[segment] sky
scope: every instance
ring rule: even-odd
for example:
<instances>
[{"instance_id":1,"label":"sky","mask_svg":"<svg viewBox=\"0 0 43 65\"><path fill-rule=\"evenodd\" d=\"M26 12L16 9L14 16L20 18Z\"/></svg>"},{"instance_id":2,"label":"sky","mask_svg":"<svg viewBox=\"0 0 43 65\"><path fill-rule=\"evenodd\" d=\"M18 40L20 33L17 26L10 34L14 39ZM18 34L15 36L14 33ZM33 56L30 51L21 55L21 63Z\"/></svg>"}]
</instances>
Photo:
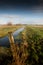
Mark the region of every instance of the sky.
<instances>
[{"instance_id":1,"label":"sky","mask_svg":"<svg viewBox=\"0 0 43 65\"><path fill-rule=\"evenodd\" d=\"M43 26L43 4L42 0L24 0L26 1L22 0L15 0L17 1L11 0L3 0L5 1L1 0L0 1L0 24L7 24L8 22L12 22L14 24L42 24Z\"/></svg>"}]
</instances>

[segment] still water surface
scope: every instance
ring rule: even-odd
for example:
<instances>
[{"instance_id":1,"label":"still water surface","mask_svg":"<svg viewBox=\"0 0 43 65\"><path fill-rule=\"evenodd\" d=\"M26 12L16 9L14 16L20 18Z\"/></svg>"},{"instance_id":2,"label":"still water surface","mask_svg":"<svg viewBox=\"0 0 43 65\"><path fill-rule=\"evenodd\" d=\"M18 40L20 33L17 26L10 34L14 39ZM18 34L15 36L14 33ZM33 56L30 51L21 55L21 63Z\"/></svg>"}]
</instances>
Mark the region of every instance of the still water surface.
<instances>
[{"instance_id":1,"label":"still water surface","mask_svg":"<svg viewBox=\"0 0 43 65\"><path fill-rule=\"evenodd\" d=\"M9 47L10 45L9 41L8 36L4 36L6 37L0 38L0 46L4 46ZM23 28L21 28L19 29L13 33L14 38L21 32L25 29ZM15 38L15 42L21 42L20 38L19 40L17 39L16 39Z\"/></svg>"}]
</instances>

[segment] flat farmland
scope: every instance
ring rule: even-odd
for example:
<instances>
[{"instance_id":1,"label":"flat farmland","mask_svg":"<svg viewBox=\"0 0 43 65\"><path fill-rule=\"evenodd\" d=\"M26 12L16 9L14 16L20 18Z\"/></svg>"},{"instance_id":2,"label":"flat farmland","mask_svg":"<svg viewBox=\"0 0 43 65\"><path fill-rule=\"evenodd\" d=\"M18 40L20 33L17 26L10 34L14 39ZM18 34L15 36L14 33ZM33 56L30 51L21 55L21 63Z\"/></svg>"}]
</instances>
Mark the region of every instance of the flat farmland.
<instances>
[{"instance_id":1,"label":"flat farmland","mask_svg":"<svg viewBox=\"0 0 43 65\"><path fill-rule=\"evenodd\" d=\"M22 25L1 25L0 28L0 37L6 36L8 33L9 32L11 32L9 31L13 32L22 27Z\"/></svg>"}]
</instances>

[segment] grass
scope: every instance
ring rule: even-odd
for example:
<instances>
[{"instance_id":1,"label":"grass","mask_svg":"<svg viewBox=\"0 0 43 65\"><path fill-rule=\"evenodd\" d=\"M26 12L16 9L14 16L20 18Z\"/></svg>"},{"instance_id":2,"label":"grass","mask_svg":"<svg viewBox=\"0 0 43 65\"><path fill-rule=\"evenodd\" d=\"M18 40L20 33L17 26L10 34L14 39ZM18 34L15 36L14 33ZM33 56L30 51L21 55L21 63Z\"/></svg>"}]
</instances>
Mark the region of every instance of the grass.
<instances>
[{"instance_id":1,"label":"grass","mask_svg":"<svg viewBox=\"0 0 43 65\"><path fill-rule=\"evenodd\" d=\"M36 26L32 25L34 26L27 26L29 30L30 29L34 31L39 34L39 35L43 37L43 26L39 25L38 27L38 25ZM31 32L32 32L32 31L31 30Z\"/></svg>"},{"instance_id":2,"label":"grass","mask_svg":"<svg viewBox=\"0 0 43 65\"><path fill-rule=\"evenodd\" d=\"M42 45L43 47L43 26L27 26L25 30L26 40L28 44L28 52L29 56L27 62L27 64L32 65L39 65L43 64L43 59L42 61L43 54L42 49L43 51Z\"/></svg>"},{"instance_id":3,"label":"grass","mask_svg":"<svg viewBox=\"0 0 43 65\"><path fill-rule=\"evenodd\" d=\"M12 26L4 25L6 26L2 25L4 26L0 26L0 37L3 37L7 35L9 31L10 33L10 31L13 32L22 27L23 26L17 25L10 25Z\"/></svg>"},{"instance_id":4,"label":"grass","mask_svg":"<svg viewBox=\"0 0 43 65\"><path fill-rule=\"evenodd\" d=\"M18 36L17 39L22 39L23 40L23 35L24 35L24 38L26 38L26 40L28 44L28 49L27 50L25 50L26 48L23 47L23 46L20 46L24 48L24 51L28 51L26 53L28 53L28 58L27 58L25 63L26 63L26 65L41 65L43 63L42 57L43 57L43 26L40 25L40 26L38 25L33 26L33 25L27 25L24 30L24 31L20 32L20 34ZM2 37L8 34L9 31L12 31L12 32L18 29L18 28L20 28L21 26L2 26L2 27L0 27L0 37ZM0 53L1 55L5 53L6 54L8 55L8 58L11 53L9 53L10 52L8 48L2 48L0 47ZM6 61L6 63L10 63L8 61L12 61L6 58L7 60L5 60ZM13 61L11 65L15 65L13 64ZM5 55L4 58L5 58ZM25 57L24 60L25 60ZM6 65L6 64L3 64ZM22 35L22 34L24 34ZM22 42L21 43L22 43ZM23 49L22 49L23 50ZM21 50L20 50L21 51ZM2 54L1 54L2 53ZM1 58L1 57L0 57ZM9 64L10 65L10 64Z\"/></svg>"},{"instance_id":5,"label":"grass","mask_svg":"<svg viewBox=\"0 0 43 65\"><path fill-rule=\"evenodd\" d=\"M31 25L31 26L30 25L27 25L24 30L24 31L20 32L19 36L17 38L19 38L20 39L21 38L23 40L23 35L24 35L24 38L27 38L25 39L27 42L28 43L28 49L27 50L28 51L28 57L26 61L26 63L27 65L40 65L43 64L43 59L42 59L43 58L43 48L42 47L43 47L43 26L33 26ZM24 34L22 35L22 34ZM25 51L26 51L26 50Z\"/></svg>"}]
</instances>

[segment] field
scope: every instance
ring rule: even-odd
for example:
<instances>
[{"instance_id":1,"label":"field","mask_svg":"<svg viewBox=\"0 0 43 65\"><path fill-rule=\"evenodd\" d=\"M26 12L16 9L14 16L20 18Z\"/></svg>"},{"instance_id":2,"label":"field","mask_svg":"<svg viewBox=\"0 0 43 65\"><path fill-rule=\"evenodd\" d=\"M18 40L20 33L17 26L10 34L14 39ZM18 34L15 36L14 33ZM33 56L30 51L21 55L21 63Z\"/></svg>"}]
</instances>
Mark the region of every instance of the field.
<instances>
[{"instance_id":1,"label":"field","mask_svg":"<svg viewBox=\"0 0 43 65\"><path fill-rule=\"evenodd\" d=\"M17 65L43 65L43 25L26 25L25 28L22 32L20 32L20 34L16 37L16 39L21 39L22 41L21 44L20 44L21 46L19 47L19 52L17 56L17 59L20 60L20 61L23 60L22 62L22 64L19 64L19 61L18 61L18 64L16 60ZM0 47L0 64L1 64L1 62L3 62L3 65L15 65L15 64L13 64L13 61L12 60L14 59L12 57L13 56L10 48L6 48L6 47ZM0 27L0 37L2 37L5 36L6 34L8 34L9 31L14 31L17 30L18 28L21 28L22 26L3 26L3 27ZM20 59L18 58L18 55L20 56L19 54L22 51L22 53L21 54L23 54L23 56L21 55ZM18 52L18 47L17 50L15 51L16 54ZM17 46L15 46L16 48ZM27 42L27 45L26 45ZM23 45L25 45L23 46ZM24 62L24 61L26 61ZM3 34L3 35L2 34ZM28 46L27 46L28 45ZM24 51L23 50L24 50ZM6 57L6 58L5 57Z\"/></svg>"},{"instance_id":2,"label":"field","mask_svg":"<svg viewBox=\"0 0 43 65\"><path fill-rule=\"evenodd\" d=\"M10 32L13 32L22 27L22 25L4 25L0 26L0 37L3 37L7 35L8 33L8 32L12 31Z\"/></svg>"},{"instance_id":3,"label":"field","mask_svg":"<svg viewBox=\"0 0 43 65\"><path fill-rule=\"evenodd\" d=\"M27 41L28 44L28 47L27 50L29 51L27 52L28 53L28 57L27 60L25 62L27 63L27 65L42 65L43 64L43 26L40 25L27 25L22 33L21 33L21 35L18 36L18 38L20 39L20 38L23 40L24 37L24 43L26 44L26 42L25 41ZM24 35L24 36L23 35ZM23 36L23 37L22 37Z\"/></svg>"},{"instance_id":4,"label":"field","mask_svg":"<svg viewBox=\"0 0 43 65\"><path fill-rule=\"evenodd\" d=\"M28 44L28 50L29 56L28 57L27 64L32 65L42 65L43 63L43 58L42 60L43 56L43 51L42 53L43 47L42 49L43 45L43 26L39 26L41 25L37 26L27 26L25 30L26 40Z\"/></svg>"}]
</instances>

